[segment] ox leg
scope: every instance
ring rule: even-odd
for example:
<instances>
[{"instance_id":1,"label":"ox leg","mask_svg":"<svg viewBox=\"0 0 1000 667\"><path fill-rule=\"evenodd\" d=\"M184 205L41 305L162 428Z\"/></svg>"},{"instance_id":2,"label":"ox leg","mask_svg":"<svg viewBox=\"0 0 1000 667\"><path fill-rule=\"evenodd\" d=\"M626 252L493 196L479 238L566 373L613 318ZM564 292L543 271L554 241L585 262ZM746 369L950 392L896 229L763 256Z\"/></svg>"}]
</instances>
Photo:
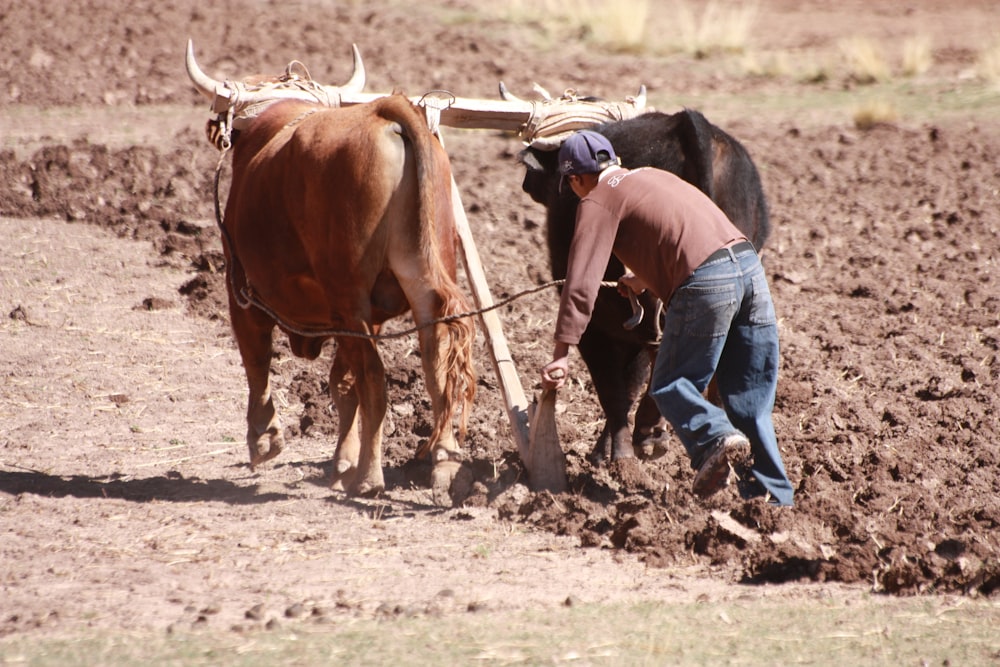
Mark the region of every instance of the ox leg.
<instances>
[{"instance_id":1,"label":"ox leg","mask_svg":"<svg viewBox=\"0 0 1000 667\"><path fill-rule=\"evenodd\" d=\"M467 357L469 347L467 338L471 335L471 330L461 323L454 322L424 328L418 333L426 388L431 399L435 428L435 437L417 454L425 454L428 448L433 467L431 474L431 490L435 503L441 506L450 506L461 502L468 496L473 481L471 472L468 467L462 464L462 454L451 423L456 409L454 383L459 382L463 371L471 371L470 361ZM474 381L469 377L465 377L466 382ZM418 318L418 308L413 311Z\"/></svg>"},{"instance_id":2,"label":"ox leg","mask_svg":"<svg viewBox=\"0 0 1000 667\"><path fill-rule=\"evenodd\" d=\"M644 460L653 460L661 457L667 452L667 441L669 437L666 420L662 417L654 401L647 393L641 397L635 414L635 422L633 432L633 447L636 455Z\"/></svg>"},{"instance_id":3,"label":"ox leg","mask_svg":"<svg viewBox=\"0 0 1000 667\"><path fill-rule=\"evenodd\" d=\"M631 379L636 372L636 356L625 346L610 339L585 332L578 345L578 349L590 372L599 402L605 414L605 426L588 458L596 465L603 465L608 459L615 460L634 457L628 418L629 410L636 397Z\"/></svg>"},{"instance_id":4,"label":"ox leg","mask_svg":"<svg viewBox=\"0 0 1000 667\"><path fill-rule=\"evenodd\" d=\"M246 440L248 448L251 469L277 456L285 448L281 424L272 398L270 380L270 362L273 351L273 334L274 322L262 313L254 309L245 310L231 303L230 308L231 320L248 383L247 432Z\"/></svg>"},{"instance_id":5,"label":"ox leg","mask_svg":"<svg viewBox=\"0 0 1000 667\"><path fill-rule=\"evenodd\" d=\"M650 376L649 372L657 352L657 346L649 346L645 355L648 360L648 366L638 406L634 417L633 440L633 447L637 456L645 460L655 459L663 456L667 450L667 441L669 437L666 420L660 413L653 399L648 392L648 387Z\"/></svg>"},{"instance_id":6,"label":"ox leg","mask_svg":"<svg viewBox=\"0 0 1000 667\"><path fill-rule=\"evenodd\" d=\"M385 490L382 466L382 434L387 405L385 370L374 341L356 338L340 338L338 342L338 349L331 377L331 394L337 406L340 422L335 468L334 486L340 485L351 495L374 496Z\"/></svg>"},{"instance_id":7,"label":"ox leg","mask_svg":"<svg viewBox=\"0 0 1000 667\"><path fill-rule=\"evenodd\" d=\"M331 482L332 489L343 491L356 487L360 446L359 421L358 416L359 401L356 375L345 362L346 355L341 353L341 348L338 344L329 379L329 387L332 400L336 408L338 417L338 436Z\"/></svg>"}]
</instances>

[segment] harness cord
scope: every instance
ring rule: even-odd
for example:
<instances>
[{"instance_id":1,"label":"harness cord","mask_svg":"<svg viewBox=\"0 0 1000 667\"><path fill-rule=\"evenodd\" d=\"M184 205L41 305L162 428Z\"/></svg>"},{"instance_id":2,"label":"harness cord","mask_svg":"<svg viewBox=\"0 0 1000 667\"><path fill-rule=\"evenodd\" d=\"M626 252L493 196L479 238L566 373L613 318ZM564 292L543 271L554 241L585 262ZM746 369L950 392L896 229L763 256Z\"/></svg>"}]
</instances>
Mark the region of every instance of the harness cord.
<instances>
[{"instance_id":1,"label":"harness cord","mask_svg":"<svg viewBox=\"0 0 1000 667\"><path fill-rule=\"evenodd\" d=\"M306 337L332 337L341 336L361 338L372 340L392 339L408 336L428 327L474 316L500 308L524 296L555 286L563 284L566 280L554 280L543 284L521 291L487 307L434 319L417 326L396 332L373 334L351 330L329 329L304 329L291 324L284 320L249 290L241 290L241 295L247 299L249 303L263 312L276 321L279 326L285 331ZM602 286L615 286L617 283L602 283Z\"/></svg>"},{"instance_id":2,"label":"harness cord","mask_svg":"<svg viewBox=\"0 0 1000 667\"><path fill-rule=\"evenodd\" d=\"M214 202L216 221L221 233L225 247L229 249L229 260L227 264L226 271L231 291L238 306L244 310L249 309L253 304L245 295L243 290L237 287L235 275L239 265L235 252L235 248L228 230L224 224L219 190L221 174L226 157L231 147L229 132L230 125L226 124L223 128L220 150L220 154L215 171L214 184L215 195Z\"/></svg>"},{"instance_id":3,"label":"harness cord","mask_svg":"<svg viewBox=\"0 0 1000 667\"><path fill-rule=\"evenodd\" d=\"M240 288L236 283L236 274L240 266L231 237L224 223L220 194L220 179L225 160L231 147L230 133L231 127L231 111L230 118L224 121L219 158L215 171L214 182L215 197L214 206L217 226L219 227L225 245L229 250L230 261L227 271L231 291L238 306L244 310L255 307L267 315L276 322L278 326L287 332L306 337L353 337L371 340L393 339L408 336L428 327L478 315L503 307L522 297L553 287L563 285L566 281L562 279L554 280L523 290L507 297L487 307L434 319L424 323L401 331L375 334L353 330L335 329L306 329L289 322L283 318L258 297L254 293L248 282ZM601 281L601 287L617 287L617 282Z\"/></svg>"}]
</instances>

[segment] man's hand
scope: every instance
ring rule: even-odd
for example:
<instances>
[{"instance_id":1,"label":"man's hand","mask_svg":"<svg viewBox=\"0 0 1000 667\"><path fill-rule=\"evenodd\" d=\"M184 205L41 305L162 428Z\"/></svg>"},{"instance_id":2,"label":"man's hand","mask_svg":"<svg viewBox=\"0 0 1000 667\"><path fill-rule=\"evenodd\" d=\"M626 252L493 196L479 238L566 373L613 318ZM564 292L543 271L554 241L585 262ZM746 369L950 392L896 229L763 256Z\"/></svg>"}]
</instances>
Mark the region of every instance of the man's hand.
<instances>
[{"instance_id":1,"label":"man's hand","mask_svg":"<svg viewBox=\"0 0 1000 667\"><path fill-rule=\"evenodd\" d=\"M568 376L568 358L564 357L561 359L555 360L542 369L542 383L545 388L554 389L559 389L564 385Z\"/></svg>"},{"instance_id":2,"label":"man's hand","mask_svg":"<svg viewBox=\"0 0 1000 667\"><path fill-rule=\"evenodd\" d=\"M630 289L634 295L642 294L647 289L647 285L633 273L629 270L618 279L617 289L620 295L628 298Z\"/></svg>"},{"instance_id":3,"label":"man's hand","mask_svg":"<svg viewBox=\"0 0 1000 667\"><path fill-rule=\"evenodd\" d=\"M557 342L553 354L553 360L542 369L541 374L543 387L550 389L558 389L564 386L569 374L569 362L568 357L569 345L565 343Z\"/></svg>"}]
</instances>

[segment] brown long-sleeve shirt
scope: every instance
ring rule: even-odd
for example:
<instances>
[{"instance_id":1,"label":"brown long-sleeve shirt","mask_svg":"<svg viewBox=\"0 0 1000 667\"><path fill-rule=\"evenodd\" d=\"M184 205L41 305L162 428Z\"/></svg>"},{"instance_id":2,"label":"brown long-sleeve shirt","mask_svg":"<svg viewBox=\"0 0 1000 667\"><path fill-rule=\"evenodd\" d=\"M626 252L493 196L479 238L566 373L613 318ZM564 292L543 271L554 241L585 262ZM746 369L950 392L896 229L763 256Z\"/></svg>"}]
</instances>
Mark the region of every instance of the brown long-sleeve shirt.
<instances>
[{"instance_id":1,"label":"brown long-sleeve shirt","mask_svg":"<svg viewBox=\"0 0 1000 667\"><path fill-rule=\"evenodd\" d=\"M671 173L653 168L634 169L612 168L603 173L597 186L580 202L555 331L555 340L573 345L578 343L589 322L603 275L612 252L666 304L676 289L715 251L746 238L705 193Z\"/></svg>"}]
</instances>

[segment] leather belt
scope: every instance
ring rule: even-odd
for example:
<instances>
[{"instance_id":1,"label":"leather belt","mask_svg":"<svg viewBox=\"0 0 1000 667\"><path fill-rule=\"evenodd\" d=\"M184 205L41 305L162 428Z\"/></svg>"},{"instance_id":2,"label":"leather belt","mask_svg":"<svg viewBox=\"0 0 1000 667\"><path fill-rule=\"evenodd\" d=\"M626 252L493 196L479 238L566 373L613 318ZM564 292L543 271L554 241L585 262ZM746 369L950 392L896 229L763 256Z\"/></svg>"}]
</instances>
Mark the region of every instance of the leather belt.
<instances>
[{"instance_id":1,"label":"leather belt","mask_svg":"<svg viewBox=\"0 0 1000 667\"><path fill-rule=\"evenodd\" d=\"M716 251L709 256L702 264L730 257L730 250L735 255L747 251L756 251L752 243L748 241L742 241L728 248L723 248Z\"/></svg>"}]
</instances>

